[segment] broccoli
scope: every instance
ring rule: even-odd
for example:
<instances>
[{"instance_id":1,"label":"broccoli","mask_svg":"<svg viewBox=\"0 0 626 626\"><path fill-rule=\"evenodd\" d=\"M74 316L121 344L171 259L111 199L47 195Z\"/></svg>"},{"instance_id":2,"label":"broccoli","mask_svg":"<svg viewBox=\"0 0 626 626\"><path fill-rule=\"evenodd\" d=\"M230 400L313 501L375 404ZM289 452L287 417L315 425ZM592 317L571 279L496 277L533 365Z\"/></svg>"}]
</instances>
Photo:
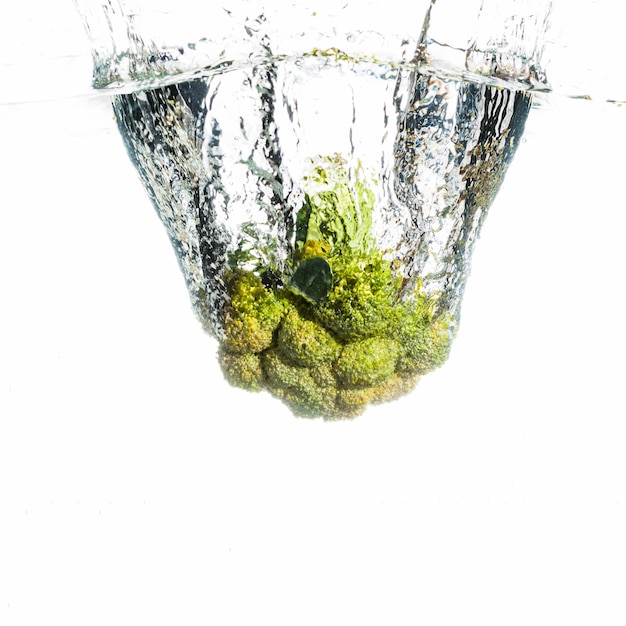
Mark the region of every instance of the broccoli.
<instances>
[{"instance_id":1,"label":"broccoli","mask_svg":"<svg viewBox=\"0 0 626 626\"><path fill-rule=\"evenodd\" d=\"M425 322L423 318L415 320L416 315L408 315L406 321L406 325L398 329L398 337L403 346L402 356L398 359L397 366L398 371L413 372L421 374L426 374L442 365L448 357L450 346L450 320L445 316Z\"/></svg>"},{"instance_id":2,"label":"broccoli","mask_svg":"<svg viewBox=\"0 0 626 626\"><path fill-rule=\"evenodd\" d=\"M266 289L260 277L251 272L236 269L227 277L226 284L231 300L225 314L224 329L226 336L223 347L229 352L242 353L257 353L271 346L274 338L274 332L281 320L284 312L284 302L271 291Z\"/></svg>"},{"instance_id":3,"label":"broccoli","mask_svg":"<svg viewBox=\"0 0 626 626\"><path fill-rule=\"evenodd\" d=\"M336 402L338 407L340 417L345 411L349 416L362 412L367 405L391 401L400 397L413 390L419 379L419 375L402 373L395 373L381 383L367 387L344 388L338 391Z\"/></svg>"},{"instance_id":4,"label":"broccoli","mask_svg":"<svg viewBox=\"0 0 626 626\"><path fill-rule=\"evenodd\" d=\"M225 379L234 386L240 387L250 391L258 391L262 389L264 384L264 377L260 355L253 353L248 353L240 354L226 350L221 350L219 360Z\"/></svg>"},{"instance_id":5,"label":"broccoli","mask_svg":"<svg viewBox=\"0 0 626 626\"><path fill-rule=\"evenodd\" d=\"M400 310L394 304L400 285L400 279L393 276L389 262L383 260L381 253L375 250L365 253L348 250L329 260L334 277L333 288L329 294L314 311L315 318L344 341L370 336L378 336L384 333L393 319L401 315Z\"/></svg>"},{"instance_id":6,"label":"broccoli","mask_svg":"<svg viewBox=\"0 0 626 626\"><path fill-rule=\"evenodd\" d=\"M283 354L272 348L263 353L261 360L266 379L268 390L285 401L296 415L307 417L315 417L321 414L333 417L336 413L336 389L333 385L327 386L319 385L315 380L309 367L291 365Z\"/></svg>"},{"instance_id":7,"label":"broccoli","mask_svg":"<svg viewBox=\"0 0 626 626\"><path fill-rule=\"evenodd\" d=\"M303 318L294 306L284 317L278 329L276 343L279 350L288 360L299 366L312 367L319 364L330 363L336 360L341 350L341 346L329 331L314 321Z\"/></svg>"},{"instance_id":8,"label":"broccoli","mask_svg":"<svg viewBox=\"0 0 626 626\"><path fill-rule=\"evenodd\" d=\"M235 267L228 273L226 283L230 300L224 315L225 339L220 347L219 358L226 379L232 384L252 391L267 390L287 404L296 415L310 417L322 416L332 420L353 417L363 412L368 404L392 400L410 391L422 375L441 365L447 357L451 340L451 320L437 313L437 297L425 293L420 281L411 296L400 298L401 276L396 275L371 236L374 194L359 178L351 185L342 159L334 157L322 160L307 181L304 203L297 215L291 277L279 286L267 286L255 272Z\"/></svg>"},{"instance_id":9,"label":"broccoli","mask_svg":"<svg viewBox=\"0 0 626 626\"><path fill-rule=\"evenodd\" d=\"M338 380L346 387L369 387L381 383L390 377L395 371L395 366L400 350L399 344L392 338L382 336L380 337L369 337L365 339L350 342L345 345L335 365L335 369Z\"/></svg>"}]
</instances>

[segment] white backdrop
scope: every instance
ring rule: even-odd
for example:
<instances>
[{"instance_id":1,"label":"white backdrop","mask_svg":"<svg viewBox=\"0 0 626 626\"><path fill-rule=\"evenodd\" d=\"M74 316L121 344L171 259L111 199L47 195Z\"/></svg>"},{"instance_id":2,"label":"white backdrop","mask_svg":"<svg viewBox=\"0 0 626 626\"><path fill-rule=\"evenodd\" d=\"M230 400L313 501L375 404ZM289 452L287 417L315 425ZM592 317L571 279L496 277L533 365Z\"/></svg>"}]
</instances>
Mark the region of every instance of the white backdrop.
<instances>
[{"instance_id":1,"label":"white backdrop","mask_svg":"<svg viewBox=\"0 0 626 626\"><path fill-rule=\"evenodd\" d=\"M59 98L88 81L87 43L71 4L57 1L7 9L11 19L2 21L0 76L0 214L0 624L44 624L387 625L622 624L626 621L626 479L624 273L626 107L555 98L531 114L528 131L478 242L464 304L461 330L447 365L425 378L408 398L371 409L353 422L333 423L295 419L278 401L227 387L215 362L215 342L203 334L190 309L187 292L165 234L127 158L105 97ZM26 54L24 38L38 32L59 33L54 56L37 40ZM55 81L52 67L64 70Z\"/></svg>"}]
</instances>

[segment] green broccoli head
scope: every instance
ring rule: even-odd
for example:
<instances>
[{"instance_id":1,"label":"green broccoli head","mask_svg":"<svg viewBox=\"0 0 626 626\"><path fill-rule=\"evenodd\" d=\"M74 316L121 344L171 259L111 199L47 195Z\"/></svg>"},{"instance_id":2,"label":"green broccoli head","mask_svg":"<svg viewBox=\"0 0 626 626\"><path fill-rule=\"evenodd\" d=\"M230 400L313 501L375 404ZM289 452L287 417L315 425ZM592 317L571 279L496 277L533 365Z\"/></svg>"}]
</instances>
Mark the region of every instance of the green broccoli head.
<instances>
[{"instance_id":1,"label":"green broccoli head","mask_svg":"<svg viewBox=\"0 0 626 626\"><path fill-rule=\"evenodd\" d=\"M337 392L336 404L340 415L346 412L351 416L363 411L370 404L377 404L392 401L405 395L414 389L420 377L418 374L395 373L380 383L375 385L364 387L342 388ZM328 419L337 419L332 417Z\"/></svg>"},{"instance_id":2,"label":"green broccoli head","mask_svg":"<svg viewBox=\"0 0 626 626\"><path fill-rule=\"evenodd\" d=\"M337 390L333 385L320 385L315 379L310 368L291 364L284 354L272 348L262 354L262 365L268 390L274 395L284 401L296 415L304 417L337 416L336 398Z\"/></svg>"},{"instance_id":3,"label":"green broccoli head","mask_svg":"<svg viewBox=\"0 0 626 626\"><path fill-rule=\"evenodd\" d=\"M251 272L235 269L227 277L226 283L230 298L230 302L226 310L224 324L224 329L226 336L224 347L227 351L244 354L249 353L257 353L271 346L274 339L274 334L283 316L285 309L285 303L272 291L266 289L260 278Z\"/></svg>"},{"instance_id":4,"label":"green broccoli head","mask_svg":"<svg viewBox=\"0 0 626 626\"><path fill-rule=\"evenodd\" d=\"M405 306L406 314L395 329L395 334L403 348L397 363L398 371L426 374L440 366L448 359L452 338L451 318L446 314L435 315L437 299L426 295L419 282L414 294L413 301Z\"/></svg>"},{"instance_id":5,"label":"green broccoli head","mask_svg":"<svg viewBox=\"0 0 626 626\"><path fill-rule=\"evenodd\" d=\"M230 298L224 321L225 338L218 354L225 377L231 384L255 391L265 389L286 403L297 416L321 416L333 420L353 417L363 412L368 404L392 400L410 391L422 375L441 365L448 356L451 337L449 317L436 314L437 298L426 294L420 282L411 297L400 299L399 292L402 278L393 271L391 264L373 244L371 233L373 194L361 181L351 186L343 162L324 160L311 177L312 187L298 216L291 279L282 287L267 287L254 272L235 268L228 276L227 287Z\"/></svg>"},{"instance_id":6,"label":"green broccoli head","mask_svg":"<svg viewBox=\"0 0 626 626\"><path fill-rule=\"evenodd\" d=\"M340 383L347 388L362 387L370 387L378 384L389 378L395 371L396 364L400 351L400 345L393 338L381 336L372 337L347 343L344 347L335 364L335 373Z\"/></svg>"},{"instance_id":7,"label":"green broccoli head","mask_svg":"<svg viewBox=\"0 0 626 626\"><path fill-rule=\"evenodd\" d=\"M302 316L296 307L291 307L289 311L284 317L278 329L276 341L278 350L289 361L298 366L307 367L331 363L336 360L341 350L341 346L331 333L319 324Z\"/></svg>"},{"instance_id":8,"label":"green broccoli head","mask_svg":"<svg viewBox=\"0 0 626 626\"><path fill-rule=\"evenodd\" d=\"M409 318L406 327L402 329L399 335L400 339L403 343L403 352L397 363L398 371L413 372L423 375L430 372L442 365L448 359L451 342L450 331L450 322L446 317L440 317L427 325L415 323Z\"/></svg>"},{"instance_id":9,"label":"green broccoli head","mask_svg":"<svg viewBox=\"0 0 626 626\"><path fill-rule=\"evenodd\" d=\"M437 318L426 312L433 308L430 304L410 307L397 303L387 302L388 316L386 325L380 318L377 334L371 336L371 329L363 336L358 334L353 338L345 332L337 333L335 329L340 327L338 319L325 326L311 303L285 290L267 288L253 276L240 272L237 282L232 283L233 292L247 297L234 300L232 321L225 327L227 336L218 354L225 377L231 384L253 391L266 390L285 402L297 416L320 416L333 420L353 417L363 412L368 404L392 400L410 391L421 375L438 367L447 357L449 346L449 323L445 317Z\"/></svg>"},{"instance_id":10,"label":"green broccoli head","mask_svg":"<svg viewBox=\"0 0 626 626\"><path fill-rule=\"evenodd\" d=\"M254 353L234 353L222 348L219 354L219 360L225 379L234 386L240 387L249 391L259 391L264 388L264 375L261 363L261 359L259 355Z\"/></svg>"},{"instance_id":11,"label":"green broccoli head","mask_svg":"<svg viewBox=\"0 0 626 626\"><path fill-rule=\"evenodd\" d=\"M376 250L367 253L348 250L329 259L334 278L333 286L328 296L314 309L314 314L321 324L330 329L343 340L350 340L384 334L400 311L394 305L400 284L400 278L392 275L390 263Z\"/></svg>"}]
</instances>

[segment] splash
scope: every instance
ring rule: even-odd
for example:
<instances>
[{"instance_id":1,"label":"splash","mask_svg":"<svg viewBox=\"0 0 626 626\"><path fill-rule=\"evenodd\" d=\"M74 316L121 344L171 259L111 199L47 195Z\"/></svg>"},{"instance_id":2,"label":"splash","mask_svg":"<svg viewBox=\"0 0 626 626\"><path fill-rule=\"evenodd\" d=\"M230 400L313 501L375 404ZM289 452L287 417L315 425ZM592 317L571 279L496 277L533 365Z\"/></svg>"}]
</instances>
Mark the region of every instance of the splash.
<instances>
[{"instance_id":1,"label":"splash","mask_svg":"<svg viewBox=\"0 0 626 626\"><path fill-rule=\"evenodd\" d=\"M468 53L473 71L437 67L433 60L432 2L420 34L411 42L392 37L374 53L351 54L337 47L313 47L297 54L279 54L288 44L275 45L271 16L236 21L245 31L247 60L230 59L193 74L158 66L149 46L133 60L117 55L117 65L96 63L96 75L124 77L126 89L114 97L113 106L121 136L174 246L196 312L205 329L220 341L220 358L227 380L249 389L266 389L287 403L296 414L337 419L361 413L369 402L395 398L411 389L418 378L444 363L459 323L463 291L469 274L471 255L482 225L521 138L532 101L532 91L524 81L541 79L540 65L517 30L512 42L524 43L523 52L511 66L512 48L498 44L507 54L491 55L494 41L475 41Z\"/></svg>"}]
</instances>

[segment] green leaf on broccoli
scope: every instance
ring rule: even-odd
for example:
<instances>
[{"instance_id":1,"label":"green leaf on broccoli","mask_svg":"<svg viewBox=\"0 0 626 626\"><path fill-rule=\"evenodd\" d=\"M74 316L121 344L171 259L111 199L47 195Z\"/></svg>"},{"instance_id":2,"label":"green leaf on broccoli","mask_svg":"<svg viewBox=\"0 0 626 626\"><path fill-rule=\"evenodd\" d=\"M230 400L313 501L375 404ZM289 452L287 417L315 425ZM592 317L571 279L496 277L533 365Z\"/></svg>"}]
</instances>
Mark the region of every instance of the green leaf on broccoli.
<instances>
[{"instance_id":1,"label":"green leaf on broccoli","mask_svg":"<svg viewBox=\"0 0 626 626\"><path fill-rule=\"evenodd\" d=\"M354 182L351 182L345 163L339 155L322 159L305 181L305 199L303 207L298 213L296 221L296 247L301 250L307 242L322 242L333 249L348 248L355 250L364 250L372 245L371 231L375 197L370 188L359 179L363 177L362 168L356 167L354 173Z\"/></svg>"}]
</instances>

